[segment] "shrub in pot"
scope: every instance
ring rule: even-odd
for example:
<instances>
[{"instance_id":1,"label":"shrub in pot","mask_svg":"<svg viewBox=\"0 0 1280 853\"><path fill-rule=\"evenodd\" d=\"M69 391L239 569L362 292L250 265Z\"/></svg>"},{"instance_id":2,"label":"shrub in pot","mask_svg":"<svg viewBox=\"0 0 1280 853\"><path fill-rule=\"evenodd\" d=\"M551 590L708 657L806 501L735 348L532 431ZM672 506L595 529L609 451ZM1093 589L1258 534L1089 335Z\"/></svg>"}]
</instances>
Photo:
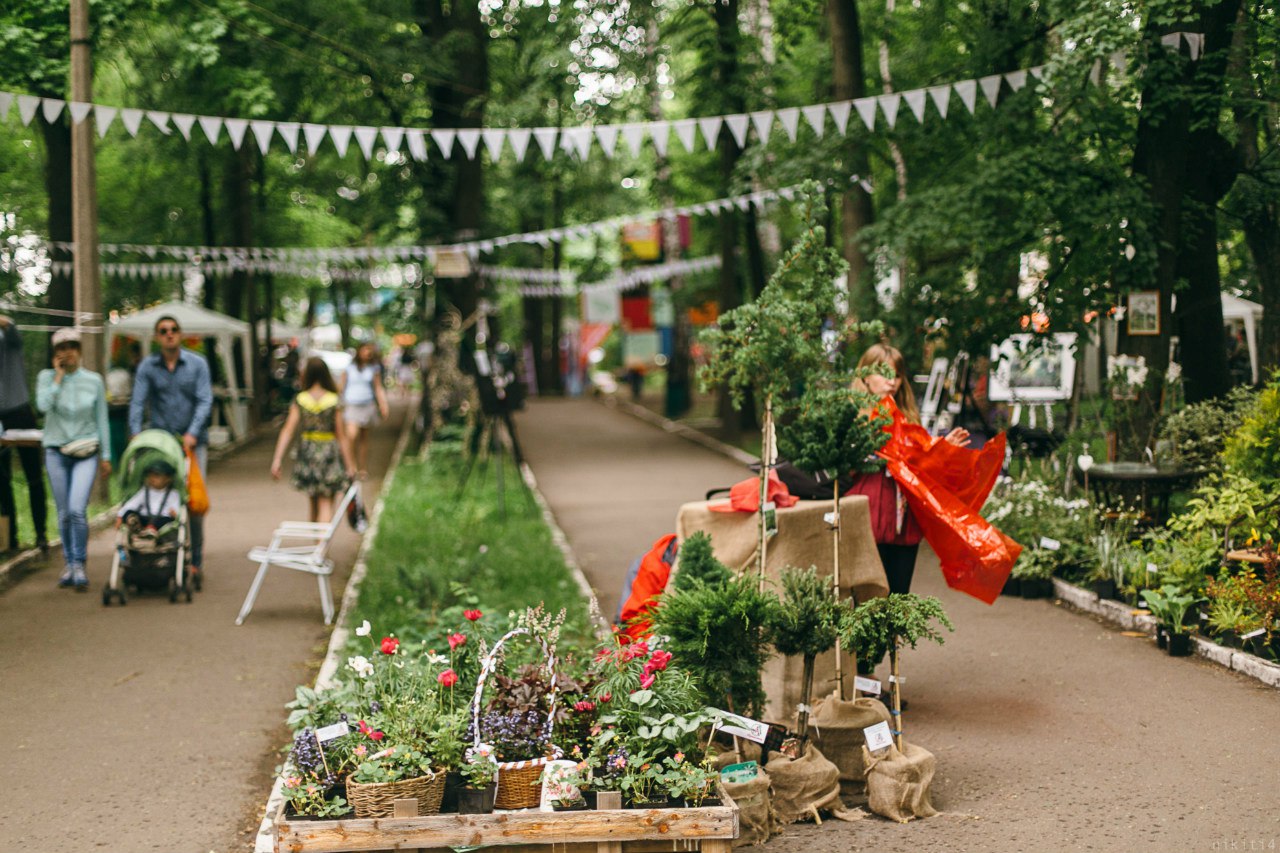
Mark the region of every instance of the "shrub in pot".
<instances>
[{"instance_id":1,"label":"shrub in pot","mask_svg":"<svg viewBox=\"0 0 1280 853\"><path fill-rule=\"evenodd\" d=\"M496 792L496 781L497 765L490 747L483 744L467 750L466 761L458 768L464 784L458 791L458 812L462 814L478 814L491 813L494 809L494 800Z\"/></svg>"},{"instance_id":2,"label":"shrub in pot","mask_svg":"<svg viewBox=\"0 0 1280 853\"><path fill-rule=\"evenodd\" d=\"M1172 656L1187 656L1191 654L1190 632L1186 624L1187 613L1198 600L1195 596L1171 584L1166 584L1159 590L1143 590L1142 595L1153 615L1167 632L1168 638L1168 653Z\"/></svg>"}]
</instances>

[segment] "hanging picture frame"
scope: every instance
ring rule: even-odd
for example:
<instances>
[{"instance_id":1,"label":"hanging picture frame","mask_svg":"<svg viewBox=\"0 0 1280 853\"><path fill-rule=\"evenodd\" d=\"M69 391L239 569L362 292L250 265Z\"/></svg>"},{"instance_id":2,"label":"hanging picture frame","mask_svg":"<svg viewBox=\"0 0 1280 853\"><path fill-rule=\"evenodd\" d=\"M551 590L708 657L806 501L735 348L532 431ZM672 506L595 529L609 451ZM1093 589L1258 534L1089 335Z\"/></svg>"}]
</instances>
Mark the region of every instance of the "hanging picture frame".
<instances>
[{"instance_id":1,"label":"hanging picture frame","mask_svg":"<svg viewBox=\"0 0 1280 853\"><path fill-rule=\"evenodd\" d=\"M1137 291L1127 294L1127 308L1126 312L1127 332L1129 336L1158 336L1161 332L1160 291Z\"/></svg>"}]
</instances>

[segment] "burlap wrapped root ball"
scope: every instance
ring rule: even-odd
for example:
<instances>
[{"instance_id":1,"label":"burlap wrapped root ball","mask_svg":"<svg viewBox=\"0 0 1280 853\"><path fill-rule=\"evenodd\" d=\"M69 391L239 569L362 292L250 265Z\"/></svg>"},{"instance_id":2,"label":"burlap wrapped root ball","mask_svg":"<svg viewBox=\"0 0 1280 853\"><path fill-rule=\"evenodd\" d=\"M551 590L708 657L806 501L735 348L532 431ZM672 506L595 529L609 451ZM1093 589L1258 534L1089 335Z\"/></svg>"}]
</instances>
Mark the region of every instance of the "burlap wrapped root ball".
<instances>
[{"instance_id":1,"label":"burlap wrapped root ball","mask_svg":"<svg viewBox=\"0 0 1280 853\"><path fill-rule=\"evenodd\" d=\"M809 744L801 757L793 759L779 752L770 752L768 767L772 784L774 813L781 824L791 824L803 819L815 817L820 810L843 812L844 808L840 798L839 770L813 744Z\"/></svg>"},{"instance_id":2,"label":"burlap wrapped root ball","mask_svg":"<svg viewBox=\"0 0 1280 853\"><path fill-rule=\"evenodd\" d=\"M904 823L916 818L930 817L937 814L930 801L930 788L936 765L935 756L920 746L904 741L902 751L893 745L873 755L863 746L863 757L867 770L866 778L869 808L873 813Z\"/></svg>"},{"instance_id":3,"label":"burlap wrapped root ball","mask_svg":"<svg viewBox=\"0 0 1280 853\"><path fill-rule=\"evenodd\" d=\"M733 848L765 843L778 831L772 805L770 777L762 768L755 778L742 783L722 783L725 792L739 808L739 835L732 843Z\"/></svg>"},{"instance_id":4,"label":"burlap wrapped root ball","mask_svg":"<svg viewBox=\"0 0 1280 853\"><path fill-rule=\"evenodd\" d=\"M866 766L864 759L865 743L864 729L882 722L889 722L891 718L886 706L877 699L863 697L851 700L843 700L832 694L819 699L810 718L810 739L838 769L841 787L844 792L859 795L865 790Z\"/></svg>"}]
</instances>

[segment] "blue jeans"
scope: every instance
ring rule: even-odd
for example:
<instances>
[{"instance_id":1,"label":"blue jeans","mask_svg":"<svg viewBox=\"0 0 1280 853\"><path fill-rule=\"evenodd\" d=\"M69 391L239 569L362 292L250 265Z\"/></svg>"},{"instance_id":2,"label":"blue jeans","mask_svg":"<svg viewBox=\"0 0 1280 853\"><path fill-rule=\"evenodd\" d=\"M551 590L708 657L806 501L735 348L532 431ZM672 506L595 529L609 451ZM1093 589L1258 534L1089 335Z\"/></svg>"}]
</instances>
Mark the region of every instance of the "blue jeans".
<instances>
[{"instance_id":1,"label":"blue jeans","mask_svg":"<svg viewBox=\"0 0 1280 853\"><path fill-rule=\"evenodd\" d=\"M65 455L55 448L46 447L45 452L45 462L58 514L58 522L65 562L68 566L85 564L89 534L87 510L93 485L98 471L99 458L97 454L87 458L79 459Z\"/></svg>"}]
</instances>

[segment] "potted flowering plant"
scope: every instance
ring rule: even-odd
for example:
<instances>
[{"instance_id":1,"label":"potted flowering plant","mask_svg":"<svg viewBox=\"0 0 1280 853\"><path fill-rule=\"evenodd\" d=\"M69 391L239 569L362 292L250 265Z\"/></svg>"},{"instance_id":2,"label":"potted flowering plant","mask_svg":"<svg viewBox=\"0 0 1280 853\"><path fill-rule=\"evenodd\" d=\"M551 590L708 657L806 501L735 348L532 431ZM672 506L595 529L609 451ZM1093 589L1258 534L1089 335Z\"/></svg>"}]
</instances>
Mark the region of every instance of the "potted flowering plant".
<instances>
[{"instance_id":1,"label":"potted flowering plant","mask_svg":"<svg viewBox=\"0 0 1280 853\"><path fill-rule=\"evenodd\" d=\"M490 748L484 745L467 750L465 762L460 767L463 786L458 793L458 812L462 814L481 814L493 812L496 786L497 765Z\"/></svg>"}]
</instances>

